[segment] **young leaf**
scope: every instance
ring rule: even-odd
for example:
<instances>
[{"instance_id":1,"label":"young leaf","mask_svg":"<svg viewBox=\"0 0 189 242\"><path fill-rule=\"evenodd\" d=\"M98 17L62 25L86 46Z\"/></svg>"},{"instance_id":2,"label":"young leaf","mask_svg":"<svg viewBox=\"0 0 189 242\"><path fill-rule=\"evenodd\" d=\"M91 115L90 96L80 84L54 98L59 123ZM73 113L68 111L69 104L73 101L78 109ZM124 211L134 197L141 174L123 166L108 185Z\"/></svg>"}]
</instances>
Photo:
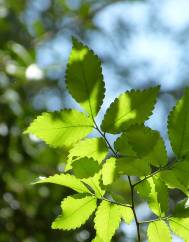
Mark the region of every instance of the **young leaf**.
<instances>
[{"instance_id":1,"label":"young leaf","mask_svg":"<svg viewBox=\"0 0 189 242\"><path fill-rule=\"evenodd\" d=\"M147 229L148 241L151 242L171 242L172 240L171 236L170 231L167 225L164 221L160 220L158 221L156 221L149 223L148 230Z\"/></svg>"},{"instance_id":2,"label":"young leaf","mask_svg":"<svg viewBox=\"0 0 189 242\"><path fill-rule=\"evenodd\" d=\"M103 101L105 91L102 72L101 64L100 60L94 53L94 52L74 38L73 39L73 46L67 67L66 74L66 79L67 87L70 93L75 100L87 111L89 115L93 118L97 115L98 111L99 111Z\"/></svg>"},{"instance_id":3,"label":"young leaf","mask_svg":"<svg viewBox=\"0 0 189 242\"><path fill-rule=\"evenodd\" d=\"M91 241L94 242L103 242L103 241L97 234L96 237ZM109 242L111 241L106 241Z\"/></svg>"},{"instance_id":4,"label":"young leaf","mask_svg":"<svg viewBox=\"0 0 189 242\"><path fill-rule=\"evenodd\" d=\"M94 197L90 196L82 197L83 198L72 197L70 196L63 200L61 206L63 213L58 217L56 219L52 224L52 228L55 229L71 230L72 229L78 228L87 221L91 214L95 211L96 207L96 200Z\"/></svg>"},{"instance_id":5,"label":"young leaf","mask_svg":"<svg viewBox=\"0 0 189 242\"><path fill-rule=\"evenodd\" d=\"M146 200L146 198L147 200L149 196L151 191L151 187L149 182L147 181L149 180L145 180L143 181L136 186L137 191L141 197L142 198Z\"/></svg>"},{"instance_id":6,"label":"young leaf","mask_svg":"<svg viewBox=\"0 0 189 242\"><path fill-rule=\"evenodd\" d=\"M123 131L130 126L134 124L142 124L151 115L157 96L159 91L159 87L153 87L153 88L142 90L144 91L132 90L124 93L117 98L115 100L110 106L106 112L106 113L102 122L101 128L104 132L115 133L119 133Z\"/></svg>"},{"instance_id":7,"label":"young leaf","mask_svg":"<svg viewBox=\"0 0 189 242\"><path fill-rule=\"evenodd\" d=\"M101 177L101 173L100 172L96 174L92 177L82 179L83 184L87 187L91 187L90 188L93 192L97 198L101 198L104 195L105 191L101 188L100 181Z\"/></svg>"},{"instance_id":8,"label":"young leaf","mask_svg":"<svg viewBox=\"0 0 189 242\"><path fill-rule=\"evenodd\" d=\"M128 142L140 158L145 156L153 149L157 142L158 138L158 133L152 130L148 127L146 127L143 125L134 125L127 129L125 138L129 141Z\"/></svg>"},{"instance_id":9,"label":"young leaf","mask_svg":"<svg viewBox=\"0 0 189 242\"><path fill-rule=\"evenodd\" d=\"M78 179L74 176L69 174L59 174L61 175L56 174L56 175L48 177L49 178L43 178L34 183L34 184L43 183L51 183L60 185L68 187L80 193L90 193L90 192L84 184Z\"/></svg>"},{"instance_id":10,"label":"young leaf","mask_svg":"<svg viewBox=\"0 0 189 242\"><path fill-rule=\"evenodd\" d=\"M147 160L135 158L123 157L125 158L118 158L116 161L116 170L118 173L119 174L125 174L131 176L144 176L150 174L151 171L149 163Z\"/></svg>"},{"instance_id":11,"label":"young leaf","mask_svg":"<svg viewBox=\"0 0 189 242\"><path fill-rule=\"evenodd\" d=\"M172 169L172 172L181 183L182 184L183 184L186 189L189 188L189 161L187 160L186 160L182 162L177 162Z\"/></svg>"},{"instance_id":12,"label":"young leaf","mask_svg":"<svg viewBox=\"0 0 189 242\"><path fill-rule=\"evenodd\" d=\"M36 118L30 125L24 133L30 133L35 135L39 138L45 141L45 142L53 147L68 147L79 140L87 135L91 132L93 128L93 124L90 118L87 117L82 113L76 110L66 109L59 112L44 113Z\"/></svg>"},{"instance_id":13,"label":"young leaf","mask_svg":"<svg viewBox=\"0 0 189 242\"><path fill-rule=\"evenodd\" d=\"M185 242L189 242L189 218L176 217L172 217L170 218L169 219L169 224L171 228L172 231L178 236L182 238Z\"/></svg>"},{"instance_id":14,"label":"young leaf","mask_svg":"<svg viewBox=\"0 0 189 242\"><path fill-rule=\"evenodd\" d=\"M116 230L119 226L121 218L120 213L120 208L118 205L112 204L106 201L102 201L97 210L95 219L94 220L95 224L95 228L98 235L102 240L104 242L110 241Z\"/></svg>"},{"instance_id":15,"label":"young leaf","mask_svg":"<svg viewBox=\"0 0 189 242\"><path fill-rule=\"evenodd\" d=\"M160 172L161 179L165 182L168 187L172 189L175 188L179 189L180 190L187 195L189 195L189 192L188 192L186 187L182 184L176 175L172 170L165 170Z\"/></svg>"},{"instance_id":16,"label":"young leaf","mask_svg":"<svg viewBox=\"0 0 189 242\"><path fill-rule=\"evenodd\" d=\"M87 158L92 158L100 163L104 160L108 152L108 149L106 144L103 138L87 138L83 140L82 140L75 144L71 150L69 151L68 160L67 167L66 165L66 170L67 170L71 169L71 165L73 161L79 159L77 158L89 157Z\"/></svg>"},{"instance_id":17,"label":"young leaf","mask_svg":"<svg viewBox=\"0 0 189 242\"><path fill-rule=\"evenodd\" d=\"M168 191L167 187L162 180L158 176L154 176L154 177L148 179L149 185L150 183L151 190L148 196L148 202L149 206L154 213L158 216L163 217L161 216L165 216L168 209Z\"/></svg>"},{"instance_id":18,"label":"young leaf","mask_svg":"<svg viewBox=\"0 0 189 242\"><path fill-rule=\"evenodd\" d=\"M148 127L146 127L143 125L134 125L127 129L126 133L123 133L121 140L122 139L126 140L125 141L125 150L129 150L130 152L131 148L134 152L133 154L139 158L145 159L151 164L154 166L158 167L166 165L168 161L165 146L163 140L160 135L159 132L153 130Z\"/></svg>"},{"instance_id":19,"label":"young leaf","mask_svg":"<svg viewBox=\"0 0 189 242\"><path fill-rule=\"evenodd\" d=\"M186 205L186 199L185 199L181 201L176 205L175 210L172 217L169 218L169 223L171 228L173 232L187 242L189 241L189 209Z\"/></svg>"},{"instance_id":20,"label":"young leaf","mask_svg":"<svg viewBox=\"0 0 189 242\"><path fill-rule=\"evenodd\" d=\"M77 178L86 178L94 176L94 174L98 172L100 168L98 162L91 158L84 157L74 162L72 165L74 173Z\"/></svg>"},{"instance_id":21,"label":"young leaf","mask_svg":"<svg viewBox=\"0 0 189 242\"><path fill-rule=\"evenodd\" d=\"M122 155L137 157L137 155L133 148L129 143L127 135L127 133L123 132L125 133L122 133L120 137L118 137L114 144L114 146L115 150L119 152Z\"/></svg>"},{"instance_id":22,"label":"young leaf","mask_svg":"<svg viewBox=\"0 0 189 242\"><path fill-rule=\"evenodd\" d=\"M185 91L184 96L178 101L176 105L170 113L168 120L168 132L173 151L174 151L178 158L181 158L185 156L189 153L189 141L188 143L189 137L189 91L189 87L185 89Z\"/></svg>"},{"instance_id":23,"label":"young leaf","mask_svg":"<svg viewBox=\"0 0 189 242\"><path fill-rule=\"evenodd\" d=\"M125 223L130 224L134 218L134 215L132 209L128 207L120 206L120 210L121 216Z\"/></svg>"},{"instance_id":24,"label":"young leaf","mask_svg":"<svg viewBox=\"0 0 189 242\"><path fill-rule=\"evenodd\" d=\"M116 166L116 159L112 157L112 158L106 160L106 162L103 166L102 171L102 176L103 184L105 185L109 185L114 181Z\"/></svg>"}]
</instances>

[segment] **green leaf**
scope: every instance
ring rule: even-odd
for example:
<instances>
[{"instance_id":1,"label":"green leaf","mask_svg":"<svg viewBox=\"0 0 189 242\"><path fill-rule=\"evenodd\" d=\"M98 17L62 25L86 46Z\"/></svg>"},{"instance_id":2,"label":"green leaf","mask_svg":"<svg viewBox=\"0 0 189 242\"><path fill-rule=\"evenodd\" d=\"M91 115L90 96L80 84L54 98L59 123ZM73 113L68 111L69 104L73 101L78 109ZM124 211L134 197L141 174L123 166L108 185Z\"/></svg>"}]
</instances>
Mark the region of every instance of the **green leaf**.
<instances>
[{"instance_id":1,"label":"green leaf","mask_svg":"<svg viewBox=\"0 0 189 242\"><path fill-rule=\"evenodd\" d=\"M112 158L106 160L105 164L103 165L102 172L102 176L103 184L106 185L110 185L114 180L116 168L116 159L112 157Z\"/></svg>"},{"instance_id":2,"label":"green leaf","mask_svg":"<svg viewBox=\"0 0 189 242\"><path fill-rule=\"evenodd\" d=\"M52 228L55 229L71 230L72 229L78 228L87 221L91 214L95 211L96 207L96 200L93 196L88 196L80 198L70 196L63 200L61 207L63 212L52 224Z\"/></svg>"},{"instance_id":3,"label":"green leaf","mask_svg":"<svg viewBox=\"0 0 189 242\"><path fill-rule=\"evenodd\" d=\"M128 207L120 206L120 210L121 216L125 223L130 224L134 218L134 215L132 209Z\"/></svg>"},{"instance_id":4,"label":"green leaf","mask_svg":"<svg viewBox=\"0 0 189 242\"><path fill-rule=\"evenodd\" d=\"M120 174L125 174L131 176L144 176L150 174L151 171L149 163L147 160L135 158L123 157L125 158L118 158L116 161L116 169L119 175Z\"/></svg>"},{"instance_id":5,"label":"green leaf","mask_svg":"<svg viewBox=\"0 0 189 242\"><path fill-rule=\"evenodd\" d=\"M97 210L95 219L94 220L95 224L95 228L98 235L102 240L104 242L110 241L116 230L119 226L121 218L120 213L120 208L118 205L112 204L106 201L102 201Z\"/></svg>"},{"instance_id":6,"label":"green leaf","mask_svg":"<svg viewBox=\"0 0 189 242\"><path fill-rule=\"evenodd\" d=\"M102 72L101 64L100 60L94 53L94 52L74 38L73 39L73 46L67 67L66 74L66 81L67 87L70 93L75 100L87 111L89 115L93 118L97 115L98 111L99 111L103 101L105 91Z\"/></svg>"},{"instance_id":7,"label":"green leaf","mask_svg":"<svg viewBox=\"0 0 189 242\"><path fill-rule=\"evenodd\" d=\"M159 91L159 87L154 87L152 88L143 90L143 91L136 90L132 90L124 93L114 100L114 101L110 106L106 112L106 113L102 122L101 128L104 132L115 133L119 133L123 131L130 126L136 124L141 124L146 120L148 119L152 112L157 96Z\"/></svg>"},{"instance_id":8,"label":"green leaf","mask_svg":"<svg viewBox=\"0 0 189 242\"><path fill-rule=\"evenodd\" d=\"M168 132L171 144L173 150L179 159L180 158L186 156L189 152L189 141L188 143L189 137L189 91L189 87L185 89L185 91L184 96L178 101L176 105L170 113L168 120Z\"/></svg>"},{"instance_id":9,"label":"green leaf","mask_svg":"<svg viewBox=\"0 0 189 242\"><path fill-rule=\"evenodd\" d=\"M169 218L169 223L171 228L173 232L187 242L189 241L189 206L188 208L186 204L187 200L188 199L184 199L177 204L173 213L173 216Z\"/></svg>"},{"instance_id":10,"label":"green leaf","mask_svg":"<svg viewBox=\"0 0 189 242\"><path fill-rule=\"evenodd\" d=\"M119 152L122 155L130 156L134 156L137 157L137 155L135 151L134 151L132 146L130 145L128 140L127 133L123 132L125 133L122 133L120 137L118 137L114 144L114 146L115 150Z\"/></svg>"},{"instance_id":11,"label":"green leaf","mask_svg":"<svg viewBox=\"0 0 189 242\"><path fill-rule=\"evenodd\" d=\"M149 196L151 191L151 187L149 182L147 181L149 180L145 180L141 182L137 185L136 186L137 191L139 194L143 199L147 199Z\"/></svg>"},{"instance_id":12,"label":"green leaf","mask_svg":"<svg viewBox=\"0 0 189 242\"><path fill-rule=\"evenodd\" d=\"M180 190L186 194L187 196L189 193L187 190L187 189L180 181L177 177L172 170L164 170L166 171L162 171L161 170L160 175L162 179L170 189L176 188Z\"/></svg>"},{"instance_id":13,"label":"green leaf","mask_svg":"<svg viewBox=\"0 0 189 242\"><path fill-rule=\"evenodd\" d=\"M84 157L74 162L72 165L75 176L79 178L86 178L94 176L94 174L98 172L100 168L98 162L91 158Z\"/></svg>"},{"instance_id":14,"label":"green leaf","mask_svg":"<svg viewBox=\"0 0 189 242\"><path fill-rule=\"evenodd\" d=\"M35 135L39 138L45 141L45 142L53 147L68 147L79 140L87 135L91 132L93 128L93 124L90 118L87 117L82 113L76 110L66 109L58 112L44 113L36 118L30 125L24 133L30 133Z\"/></svg>"},{"instance_id":15,"label":"green leaf","mask_svg":"<svg viewBox=\"0 0 189 242\"><path fill-rule=\"evenodd\" d=\"M151 189L151 190L148 196L148 202L149 206L151 209L156 215L161 217L166 215L166 213L168 209L168 191L167 187L160 177L156 176L152 177L147 180L149 182Z\"/></svg>"},{"instance_id":16,"label":"green leaf","mask_svg":"<svg viewBox=\"0 0 189 242\"><path fill-rule=\"evenodd\" d=\"M100 163L104 160L108 152L108 149L106 144L103 138L87 138L83 140L82 140L75 144L71 150L69 152L68 158L68 162L66 167L66 171L67 170L71 169L71 165L73 161L79 158L85 157L92 158Z\"/></svg>"},{"instance_id":17,"label":"green leaf","mask_svg":"<svg viewBox=\"0 0 189 242\"><path fill-rule=\"evenodd\" d=\"M33 184L44 183L51 183L60 185L68 187L80 193L88 193L90 192L84 184L78 179L74 176L69 174L59 174L61 175L56 174L56 175L48 177L48 178L43 177L39 180Z\"/></svg>"},{"instance_id":18,"label":"green leaf","mask_svg":"<svg viewBox=\"0 0 189 242\"><path fill-rule=\"evenodd\" d=\"M92 177L82 179L83 184L87 187L89 187L90 191L92 191L94 193L97 198L101 198L104 194L106 192L102 189L100 184L101 180L101 172L100 172L96 174Z\"/></svg>"},{"instance_id":19,"label":"green leaf","mask_svg":"<svg viewBox=\"0 0 189 242\"><path fill-rule=\"evenodd\" d=\"M176 177L181 183L182 184L183 184L186 189L189 188L189 161L184 161L182 162L177 162L172 169L172 171Z\"/></svg>"},{"instance_id":20,"label":"green leaf","mask_svg":"<svg viewBox=\"0 0 189 242\"><path fill-rule=\"evenodd\" d=\"M155 221L150 223L148 227L147 233L148 237L148 241L151 242L171 242L172 240L171 236L170 231L167 225L164 221L160 220L159 221Z\"/></svg>"},{"instance_id":21,"label":"green leaf","mask_svg":"<svg viewBox=\"0 0 189 242\"><path fill-rule=\"evenodd\" d=\"M169 224L171 228L172 231L178 236L182 238L185 242L189 242L189 218L172 217L170 218L169 219Z\"/></svg>"},{"instance_id":22,"label":"green leaf","mask_svg":"<svg viewBox=\"0 0 189 242\"><path fill-rule=\"evenodd\" d=\"M103 242L103 241L97 234L96 237L91 241L94 242ZM111 241L106 241L109 242Z\"/></svg>"},{"instance_id":23,"label":"green leaf","mask_svg":"<svg viewBox=\"0 0 189 242\"><path fill-rule=\"evenodd\" d=\"M123 133L120 139L123 142L119 142L123 145L125 140L125 151L129 150L129 155L134 155L140 158L148 160L148 162L154 166L158 167L166 165L168 161L167 156L167 154L163 140L160 135L159 132L153 130L148 127L146 127L143 125L135 125L127 129L126 133ZM133 151L133 154L130 152ZM122 151L123 149L121 145Z\"/></svg>"}]
</instances>

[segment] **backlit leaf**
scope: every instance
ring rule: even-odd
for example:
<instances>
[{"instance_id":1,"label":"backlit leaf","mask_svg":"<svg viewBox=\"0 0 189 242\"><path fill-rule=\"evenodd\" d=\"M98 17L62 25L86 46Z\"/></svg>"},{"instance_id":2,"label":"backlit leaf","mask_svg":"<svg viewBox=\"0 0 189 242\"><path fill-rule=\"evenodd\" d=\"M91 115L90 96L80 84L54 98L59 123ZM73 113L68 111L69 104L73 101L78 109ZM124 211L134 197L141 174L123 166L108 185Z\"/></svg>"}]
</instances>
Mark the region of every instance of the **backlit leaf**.
<instances>
[{"instance_id":1,"label":"backlit leaf","mask_svg":"<svg viewBox=\"0 0 189 242\"><path fill-rule=\"evenodd\" d=\"M159 91L159 87L153 87L153 88L142 90L144 91L133 90L126 92L122 94L117 98L114 101L110 106L106 112L106 113L102 122L101 128L104 132L113 133L119 133L123 131L130 126L134 124L141 124L146 120L147 120L152 113L157 96Z\"/></svg>"},{"instance_id":2,"label":"backlit leaf","mask_svg":"<svg viewBox=\"0 0 189 242\"><path fill-rule=\"evenodd\" d=\"M84 157L74 162L72 165L75 176L79 178L86 178L94 176L94 174L98 172L100 168L98 162L91 158Z\"/></svg>"},{"instance_id":3,"label":"backlit leaf","mask_svg":"<svg viewBox=\"0 0 189 242\"><path fill-rule=\"evenodd\" d=\"M119 226L121 218L120 213L120 208L118 205L112 204L106 201L102 201L97 210L95 219L94 220L95 224L95 228L98 235L102 240L104 242L110 241L116 230Z\"/></svg>"},{"instance_id":4,"label":"backlit leaf","mask_svg":"<svg viewBox=\"0 0 189 242\"><path fill-rule=\"evenodd\" d=\"M128 207L120 206L120 210L121 216L125 223L130 224L134 218L134 215L132 209Z\"/></svg>"},{"instance_id":5,"label":"backlit leaf","mask_svg":"<svg viewBox=\"0 0 189 242\"><path fill-rule=\"evenodd\" d=\"M69 59L69 61L66 72L66 79L67 87L70 93L75 100L87 111L89 115L93 118L97 115L98 111L99 111L103 101L105 91L102 72L101 64L100 60L94 53L94 52L74 38L73 39L73 47Z\"/></svg>"},{"instance_id":6,"label":"backlit leaf","mask_svg":"<svg viewBox=\"0 0 189 242\"><path fill-rule=\"evenodd\" d=\"M68 187L80 193L88 193L90 192L84 184L78 179L74 176L69 174L59 174L61 175L56 174L56 175L45 178L45 177L40 179L36 182L33 184L44 183L51 183Z\"/></svg>"},{"instance_id":7,"label":"backlit leaf","mask_svg":"<svg viewBox=\"0 0 189 242\"><path fill-rule=\"evenodd\" d=\"M114 180L116 168L116 159L112 157L112 158L106 160L105 164L103 165L102 172L102 177L103 183L104 185L108 185L112 183Z\"/></svg>"},{"instance_id":8,"label":"backlit leaf","mask_svg":"<svg viewBox=\"0 0 189 242\"><path fill-rule=\"evenodd\" d=\"M96 207L96 200L93 196L88 196L80 198L70 196L63 200L62 204L61 205L62 211L62 215L58 216L56 220L52 223L52 228L55 229L71 230L72 229L78 228L87 221L91 214L95 211Z\"/></svg>"},{"instance_id":9,"label":"backlit leaf","mask_svg":"<svg viewBox=\"0 0 189 242\"><path fill-rule=\"evenodd\" d=\"M148 196L148 202L149 206L151 209L156 215L161 217L166 215L168 208L168 191L167 187L161 179L160 177L156 176L153 177L148 179L147 181L149 182L151 189L151 190Z\"/></svg>"},{"instance_id":10,"label":"backlit leaf","mask_svg":"<svg viewBox=\"0 0 189 242\"><path fill-rule=\"evenodd\" d=\"M189 141L188 143L189 137L189 87L185 89L185 91L184 96L178 101L176 105L170 113L168 120L168 131L170 140L172 147L172 148L175 153L179 158L185 156L189 153Z\"/></svg>"},{"instance_id":11,"label":"backlit leaf","mask_svg":"<svg viewBox=\"0 0 189 242\"><path fill-rule=\"evenodd\" d=\"M172 240L171 236L170 231L167 225L164 221L160 220L158 221L156 221L149 223L148 230L147 229L148 241L151 242L171 242Z\"/></svg>"},{"instance_id":12,"label":"backlit leaf","mask_svg":"<svg viewBox=\"0 0 189 242\"><path fill-rule=\"evenodd\" d=\"M66 109L58 112L44 113L36 118L30 125L25 132L26 133L34 134L39 138L43 140L48 144L54 147L68 147L82 138L89 134L93 129L93 124L90 118L87 117L82 113L76 110Z\"/></svg>"},{"instance_id":13,"label":"backlit leaf","mask_svg":"<svg viewBox=\"0 0 189 242\"><path fill-rule=\"evenodd\" d=\"M119 174L123 174L131 176L142 176L150 174L151 171L149 163L147 160L135 158L123 157L125 158L118 158L116 161L116 169Z\"/></svg>"},{"instance_id":14,"label":"backlit leaf","mask_svg":"<svg viewBox=\"0 0 189 242\"><path fill-rule=\"evenodd\" d=\"M89 157L87 158L92 158L100 163L104 160L108 152L108 149L106 144L103 138L87 138L83 140L82 140L75 144L74 144L73 148L69 150L68 161L66 168L66 170L67 170L71 169L71 165L73 161L79 159L77 158Z\"/></svg>"}]
</instances>

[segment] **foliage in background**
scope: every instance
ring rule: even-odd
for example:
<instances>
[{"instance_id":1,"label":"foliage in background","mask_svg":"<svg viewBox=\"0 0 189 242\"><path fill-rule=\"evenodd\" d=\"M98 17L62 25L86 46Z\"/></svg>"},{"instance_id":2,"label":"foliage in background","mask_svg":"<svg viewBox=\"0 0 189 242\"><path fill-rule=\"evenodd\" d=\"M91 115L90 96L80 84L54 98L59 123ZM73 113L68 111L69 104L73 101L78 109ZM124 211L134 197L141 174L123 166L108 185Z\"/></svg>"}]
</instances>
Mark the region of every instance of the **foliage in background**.
<instances>
[{"instance_id":1,"label":"foliage in background","mask_svg":"<svg viewBox=\"0 0 189 242\"><path fill-rule=\"evenodd\" d=\"M42 174L48 176L64 170L65 155L62 149L51 149L32 136L26 137L21 134L24 129L33 118L43 111L54 109L54 103L58 103L57 107L64 108L68 102L64 84L64 60L60 58L65 52L67 48L66 41L70 39L70 34L75 33L87 42L92 38L94 33L101 33L106 43L106 38L112 42L115 49L119 45L123 54L123 44L127 43L131 30L129 23L123 23L120 18L118 26L108 35L96 24L95 18L100 12L109 11L108 6L116 7L116 3L124 1L101 0L103 1L83 0L72 1L68 0L40 0L36 1L28 0L0 0L0 117L0 186L1 190L0 197L0 242L39 242L56 241L77 242L90 241L94 235L94 231L91 225L91 219L87 224L76 231L64 231L50 230L51 221L60 213L57 202L73 192L63 187L41 186L38 190L29 185L34 178ZM106 48L102 48L103 65L105 66L107 62L117 70L120 78L133 86L132 78L127 79L127 72L133 73L137 66L126 68L116 62L117 58L112 57L106 52ZM130 190L122 177L111 186L111 191L117 191L116 198L122 195L128 197ZM135 241L134 235L128 237L123 230L119 230L113 241ZM173 207L175 201L184 196L177 190L171 193L171 204ZM50 63L46 67L39 65L41 60L51 59L55 60L56 65ZM171 97L180 97L181 90L170 90ZM62 50L57 52L54 43L59 38L61 42ZM40 54L40 50L46 47L49 51L45 56ZM70 161L78 148L76 145L69 155ZM175 37L183 44L183 33L178 32L179 38ZM91 144L98 146L98 142L92 139L88 145L92 148ZM95 159L101 160L106 150L104 147L100 158L96 155ZM151 78L145 76L145 80L150 84ZM136 204L141 206L141 200L137 198ZM80 142L79 146L85 146L85 142ZM151 26L154 30L154 24L151 20ZM114 79L119 84L118 76ZM99 146L103 147L102 139ZM135 35L135 28L131 27ZM113 165L115 161L108 161ZM184 32L187 40L187 32ZM153 14L155 9L150 10ZM184 53L188 52L184 48ZM139 83L141 87L144 83ZM94 151L89 150L89 154ZM138 2L133 0L129 2ZM159 96L164 98L167 96ZM107 177L107 181L111 178Z\"/></svg>"},{"instance_id":2,"label":"foliage in background","mask_svg":"<svg viewBox=\"0 0 189 242\"><path fill-rule=\"evenodd\" d=\"M188 206L189 184L189 146L188 142L189 136L188 108L189 104L189 87L186 88L183 96L169 114L168 123L168 131L170 140L175 156L175 161L168 162L167 152L163 140L158 132L145 126L145 122L152 113L159 91L159 86L141 90L131 90L122 94L111 103L105 114L100 127L96 123L95 119L102 105L105 93L101 64L99 59L94 52L74 38L73 45L66 71L66 84L69 92L76 101L81 105L83 112L72 109L64 109L60 111L44 113L37 117L30 125L25 132L36 136L54 148L61 147L68 150L66 172L48 177L42 177L35 183L52 183L71 188L77 193L64 199L61 203L61 213L52 224L53 229L69 230L78 228L86 222L95 211L94 224L96 235L92 242L110 242L122 219L127 223L135 221L137 233L137 241L142 242L140 229L144 224L148 224L147 232L148 242L167 242L172 241L171 230L185 241L189 241L189 210ZM140 199L144 199L155 216L151 221L139 221L136 211L135 193L138 192ZM123 176L125 185L130 187L130 199L126 195L118 198L116 193L111 190L112 185ZM173 211L169 205L169 193L170 189L178 189L184 194L185 199L178 202ZM106 137L106 133L121 134L116 140L113 147ZM87 137L95 129L101 137L92 138Z\"/></svg>"},{"instance_id":3,"label":"foliage in background","mask_svg":"<svg viewBox=\"0 0 189 242\"><path fill-rule=\"evenodd\" d=\"M38 65L38 50L48 43L52 43L57 36L62 35L69 38L70 33L76 33L80 36L85 36L88 30L96 29L93 19L97 13L115 1L104 0L97 4L96 1L78 1L74 9L70 1L59 0L51 1L0 0L0 7L0 117L0 185L1 189L0 204L0 242L29 242L64 241L68 242L79 241L89 241L94 232L89 221L89 223L76 232L71 231L63 234L58 231L51 231L50 226L51 220L60 212L57 203L64 196L72 194L69 189L42 186L38 191L32 188L30 184L33 179L41 174L48 176L64 169L64 164L65 156L63 150L55 150L47 147L31 136L29 139L21 133L33 117L43 110L50 109L50 97L54 96L61 100L61 106L65 103L66 96L62 78L63 71L57 73L57 68L49 65L48 67L41 69ZM116 241L122 237L123 233L121 231ZM48 99L45 97L48 93ZM52 54L56 51L52 50Z\"/></svg>"}]
</instances>

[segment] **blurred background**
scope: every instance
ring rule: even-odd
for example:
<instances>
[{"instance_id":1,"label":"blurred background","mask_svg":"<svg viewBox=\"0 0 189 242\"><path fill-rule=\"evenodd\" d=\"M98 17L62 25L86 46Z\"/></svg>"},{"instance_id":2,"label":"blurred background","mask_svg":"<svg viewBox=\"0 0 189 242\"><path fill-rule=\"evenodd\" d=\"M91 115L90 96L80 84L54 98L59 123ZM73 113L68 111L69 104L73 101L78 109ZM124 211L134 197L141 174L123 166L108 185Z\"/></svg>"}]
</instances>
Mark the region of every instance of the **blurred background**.
<instances>
[{"instance_id":1,"label":"blurred background","mask_svg":"<svg viewBox=\"0 0 189 242\"><path fill-rule=\"evenodd\" d=\"M71 46L71 35L76 36L91 47L99 56L102 60L104 77L106 85L106 97L101 111L97 119L99 123L107 107L120 93L133 88L142 88L160 84L161 92L154 113L147 124L151 127L160 131L165 140L170 160L173 155L167 138L166 127L167 114L182 93L184 86L189 85L189 12L189 0L130 0L124 1L114 0L16 0L0 0L0 242L90 242L95 235L92 220L78 230L68 232L51 230L50 225L60 211L59 206L63 197L71 194L71 190L53 185L30 186L31 182L40 175L47 176L63 171L66 153L60 149L52 149L32 136L26 137L21 133L35 117L42 112L48 110L52 111L70 107L79 107L68 94L65 88L64 73ZM122 224L112 242L135 242L135 227ZM142 219L149 219L151 215L146 205L138 199L138 216ZM129 197L128 187L120 185L121 181L114 186L119 193ZM183 196L178 191L170 194L172 204ZM175 237L173 242L182 241ZM142 241L146 241L145 234ZM112 136L108 136L112 142Z\"/></svg>"}]
</instances>

